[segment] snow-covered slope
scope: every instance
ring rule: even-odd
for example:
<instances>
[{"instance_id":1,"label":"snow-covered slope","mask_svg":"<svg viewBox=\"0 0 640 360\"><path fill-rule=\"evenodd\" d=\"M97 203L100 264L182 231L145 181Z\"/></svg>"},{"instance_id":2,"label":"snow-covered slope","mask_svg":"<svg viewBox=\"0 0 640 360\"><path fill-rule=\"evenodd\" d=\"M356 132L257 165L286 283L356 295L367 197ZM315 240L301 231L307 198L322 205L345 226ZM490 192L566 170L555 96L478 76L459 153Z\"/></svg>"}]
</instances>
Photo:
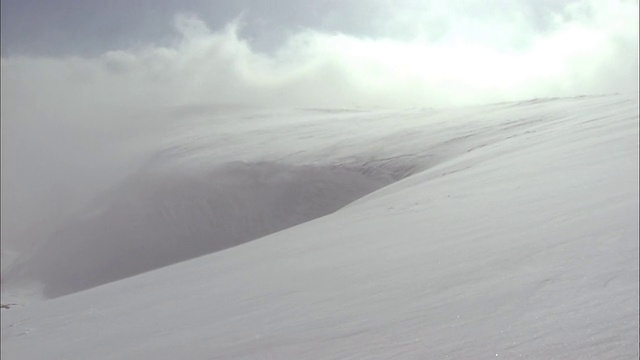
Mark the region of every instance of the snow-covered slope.
<instances>
[{"instance_id":1,"label":"snow-covered slope","mask_svg":"<svg viewBox=\"0 0 640 360\"><path fill-rule=\"evenodd\" d=\"M237 359L452 358L638 358L638 98L635 94L509 103L449 110L257 112L251 115L204 118L179 133L168 134L148 162L103 193L69 221L29 258L3 277L3 294L19 293L32 284L42 284L45 296L66 296L2 310L2 356L13 359L119 359L142 358ZM227 248L192 260L173 263Z\"/></svg>"}]
</instances>

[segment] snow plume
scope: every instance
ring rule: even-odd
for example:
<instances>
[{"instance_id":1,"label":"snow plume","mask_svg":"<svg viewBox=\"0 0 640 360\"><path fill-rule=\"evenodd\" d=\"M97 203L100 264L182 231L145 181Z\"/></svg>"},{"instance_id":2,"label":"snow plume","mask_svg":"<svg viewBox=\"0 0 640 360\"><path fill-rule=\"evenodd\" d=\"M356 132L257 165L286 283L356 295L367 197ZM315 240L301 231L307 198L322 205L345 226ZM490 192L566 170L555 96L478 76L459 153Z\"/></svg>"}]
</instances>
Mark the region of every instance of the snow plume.
<instances>
[{"instance_id":1,"label":"snow plume","mask_svg":"<svg viewBox=\"0 0 640 360\"><path fill-rule=\"evenodd\" d=\"M251 26L249 13L214 31L196 15L180 14L175 19L176 37L172 43L109 51L95 57L44 57L10 56L2 59L2 211L3 250L9 238L20 238L22 243L34 243L53 230L64 216L140 164L145 143L167 125L182 121L188 112L175 112L176 107L225 104L285 107L365 107L423 106L440 107L530 98L637 91L638 63L638 1L588 1L567 3L563 11L533 15L506 1L500 9L479 7L473 2L456 2L457 6L407 0L396 8L378 1L373 14L352 16L359 19L369 17L379 32L356 31L333 31L329 17L322 24L291 31L284 41L265 51L259 50L242 30Z\"/></svg>"}]
</instances>

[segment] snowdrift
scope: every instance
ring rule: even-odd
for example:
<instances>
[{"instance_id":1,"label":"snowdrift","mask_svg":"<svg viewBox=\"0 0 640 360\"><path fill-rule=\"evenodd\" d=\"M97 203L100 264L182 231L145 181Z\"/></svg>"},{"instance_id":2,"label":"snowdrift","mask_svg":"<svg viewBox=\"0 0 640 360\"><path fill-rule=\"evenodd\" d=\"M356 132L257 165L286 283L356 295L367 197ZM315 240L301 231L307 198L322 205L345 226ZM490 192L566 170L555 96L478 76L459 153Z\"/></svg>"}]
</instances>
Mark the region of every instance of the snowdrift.
<instances>
[{"instance_id":1,"label":"snowdrift","mask_svg":"<svg viewBox=\"0 0 640 360\"><path fill-rule=\"evenodd\" d=\"M433 358L638 358L638 98L637 94L563 99L552 99L445 110L362 111L348 112L294 111L199 124L193 129L166 139L145 165L99 196L71 219L43 245L10 272L3 293L16 292L32 283L42 284L46 296L68 295L2 310L2 356L14 359L208 358L213 359L306 358L314 359Z\"/></svg>"}]
</instances>

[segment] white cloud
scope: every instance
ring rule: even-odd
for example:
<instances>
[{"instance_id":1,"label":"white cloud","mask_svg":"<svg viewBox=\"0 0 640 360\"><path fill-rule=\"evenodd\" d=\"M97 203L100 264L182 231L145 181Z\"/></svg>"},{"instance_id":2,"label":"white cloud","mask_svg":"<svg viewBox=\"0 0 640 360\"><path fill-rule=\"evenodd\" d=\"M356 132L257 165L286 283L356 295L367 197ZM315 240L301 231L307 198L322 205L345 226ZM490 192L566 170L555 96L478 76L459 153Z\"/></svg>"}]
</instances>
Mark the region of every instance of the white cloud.
<instances>
[{"instance_id":1,"label":"white cloud","mask_svg":"<svg viewBox=\"0 0 640 360\"><path fill-rule=\"evenodd\" d=\"M363 38L342 34L305 30L293 35L276 51L268 55L254 51L246 40L239 37L239 19L218 31L212 31L193 15L177 16L175 26L181 38L173 47L150 47L133 51L111 51L97 58L51 59L3 58L3 97L36 93L40 99L55 98L57 106L65 95L74 94L74 104L80 95L84 103L175 104L204 103L254 103L281 106L445 106L536 97L635 91L638 65L637 2L589 2L582 4L592 9L590 17L572 9L573 16L556 18L553 31L534 35L518 17L498 23L470 23L468 18L460 17L459 26L449 29L448 36L432 43L421 38L402 41L385 38ZM505 46L519 33L526 34L526 46ZM457 13L451 13L448 21L453 22Z\"/></svg>"}]
</instances>

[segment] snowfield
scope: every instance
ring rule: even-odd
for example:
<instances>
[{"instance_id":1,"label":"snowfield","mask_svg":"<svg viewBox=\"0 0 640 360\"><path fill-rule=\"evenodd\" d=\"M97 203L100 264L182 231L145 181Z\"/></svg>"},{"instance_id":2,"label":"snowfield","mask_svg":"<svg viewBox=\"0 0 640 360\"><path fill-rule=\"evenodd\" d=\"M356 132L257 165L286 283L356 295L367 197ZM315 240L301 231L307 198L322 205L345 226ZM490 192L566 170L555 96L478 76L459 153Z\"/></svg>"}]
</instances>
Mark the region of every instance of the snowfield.
<instances>
[{"instance_id":1,"label":"snowfield","mask_svg":"<svg viewBox=\"0 0 640 360\"><path fill-rule=\"evenodd\" d=\"M107 183L87 193L84 205L48 225L47 238L31 248L19 245L20 238L3 238L2 303L12 303L2 311L2 359L387 359L637 359L639 355L639 137L638 94L585 97L545 99L446 109L367 110L363 109L314 109L276 110L249 108L221 111L205 108L183 114L185 121L167 118L151 135L141 131L124 135L120 141L140 150Z\"/></svg>"}]
</instances>

